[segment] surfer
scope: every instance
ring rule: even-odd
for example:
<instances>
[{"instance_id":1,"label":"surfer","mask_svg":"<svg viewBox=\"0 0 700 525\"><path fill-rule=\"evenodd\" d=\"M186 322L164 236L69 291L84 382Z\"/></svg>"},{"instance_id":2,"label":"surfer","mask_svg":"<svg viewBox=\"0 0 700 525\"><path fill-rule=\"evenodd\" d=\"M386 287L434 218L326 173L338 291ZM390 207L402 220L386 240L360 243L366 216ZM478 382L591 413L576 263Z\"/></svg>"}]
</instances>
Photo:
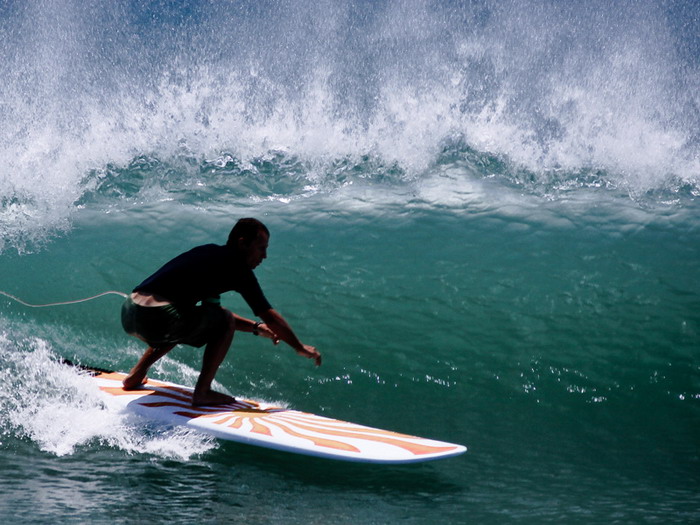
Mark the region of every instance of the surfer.
<instances>
[{"instance_id":1,"label":"surfer","mask_svg":"<svg viewBox=\"0 0 700 525\"><path fill-rule=\"evenodd\" d=\"M268 338L276 345L281 340L289 345L300 355L314 360L318 367L321 363L321 356L315 347L302 343L282 315L272 308L263 293L253 271L266 258L270 233L266 226L256 219L246 218L238 221L231 231L225 245L209 244L197 247L174 258L135 288L122 307L122 325L127 333L140 339L149 345L143 355L123 381L124 390L138 389L145 381L149 368L178 344L200 347L205 346L201 371L193 392L193 406L233 403L235 399L225 394L212 390L211 385L218 369L229 349L236 331L248 332ZM242 317L220 306L220 294L229 291L237 291L241 295L261 322Z\"/></svg>"}]
</instances>

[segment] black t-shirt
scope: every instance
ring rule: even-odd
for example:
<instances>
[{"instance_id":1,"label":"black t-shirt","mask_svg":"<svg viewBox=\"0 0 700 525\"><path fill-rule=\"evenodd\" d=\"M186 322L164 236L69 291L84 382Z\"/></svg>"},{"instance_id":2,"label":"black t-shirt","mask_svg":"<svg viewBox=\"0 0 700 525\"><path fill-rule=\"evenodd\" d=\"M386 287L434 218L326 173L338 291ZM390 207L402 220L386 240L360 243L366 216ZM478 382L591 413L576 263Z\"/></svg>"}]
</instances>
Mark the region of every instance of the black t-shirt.
<instances>
[{"instance_id":1,"label":"black t-shirt","mask_svg":"<svg viewBox=\"0 0 700 525\"><path fill-rule=\"evenodd\" d=\"M246 264L243 258L237 255L236 251L231 248L214 244L209 244L197 247L174 258L136 287L134 291L155 294L174 304L193 305L203 300L217 297L226 292L233 291L239 292L256 316L272 307L265 297L253 272Z\"/></svg>"}]
</instances>

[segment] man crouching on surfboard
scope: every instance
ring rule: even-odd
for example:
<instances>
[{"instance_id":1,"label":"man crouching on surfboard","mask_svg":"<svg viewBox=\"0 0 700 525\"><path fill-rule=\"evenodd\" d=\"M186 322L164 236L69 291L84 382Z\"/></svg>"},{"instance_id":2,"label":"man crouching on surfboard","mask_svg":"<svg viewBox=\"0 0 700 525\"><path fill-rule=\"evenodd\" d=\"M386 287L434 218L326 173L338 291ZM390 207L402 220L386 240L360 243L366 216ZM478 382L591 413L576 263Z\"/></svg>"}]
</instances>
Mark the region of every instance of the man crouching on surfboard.
<instances>
[{"instance_id":1,"label":"man crouching on surfboard","mask_svg":"<svg viewBox=\"0 0 700 525\"><path fill-rule=\"evenodd\" d=\"M256 219L248 218L239 220L230 232L226 245L209 244L197 247L174 258L135 288L122 307L122 324L126 332L150 345L138 362L123 381L124 390L138 389L145 381L149 368L178 344L200 347L205 345L202 368L194 390L192 404L196 406L233 403L235 398L212 390L211 384L232 342L235 331L249 332L269 338L276 344L282 339L300 355L314 360L318 367L321 363L321 355L314 347L301 342L283 317L271 307L264 295L252 271L265 259L270 235L266 226ZM255 314L262 319L263 323L241 317L220 306L220 294L229 291L239 292Z\"/></svg>"}]
</instances>

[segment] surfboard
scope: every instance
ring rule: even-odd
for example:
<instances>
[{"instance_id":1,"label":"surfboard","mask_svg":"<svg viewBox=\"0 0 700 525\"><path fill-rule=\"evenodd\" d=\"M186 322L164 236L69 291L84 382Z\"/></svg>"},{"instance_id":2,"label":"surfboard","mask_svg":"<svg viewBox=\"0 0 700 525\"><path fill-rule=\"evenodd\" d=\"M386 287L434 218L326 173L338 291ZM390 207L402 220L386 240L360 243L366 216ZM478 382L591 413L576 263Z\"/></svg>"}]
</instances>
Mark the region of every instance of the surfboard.
<instances>
[{"instance_id":1,"label":"surfboard","mask_svg":"<svg viewBox=\"0 0 700 525\"><path fill-rule=\"evenodd\" d=\"M374 428L256 401L236 398L236 402L228 405L193 407L191 403L193 389L182 385L150 379L138 390L123 390L122 383L125 373L83 367L95 382L108 409L131 412L150 420L172 425L181 425L226 440L299 454L346 461L395 464L422 462L461 455L467 448L461 445Z\"/></svg>"}]
</instances>

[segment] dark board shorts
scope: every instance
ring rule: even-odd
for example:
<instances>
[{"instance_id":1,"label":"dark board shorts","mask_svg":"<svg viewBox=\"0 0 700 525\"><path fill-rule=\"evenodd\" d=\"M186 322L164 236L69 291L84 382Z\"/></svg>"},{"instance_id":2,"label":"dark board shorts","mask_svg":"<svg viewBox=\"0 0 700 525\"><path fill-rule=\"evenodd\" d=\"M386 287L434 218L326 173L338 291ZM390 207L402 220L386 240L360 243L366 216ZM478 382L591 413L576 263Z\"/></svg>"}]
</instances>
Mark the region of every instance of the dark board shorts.
<instances>
[{"instance_id":1,"label":"dark board shorts","mask_svg":"<svg viewBox=\"0 0 700 525\"><path fill-rule=\"evenodd\" d=\"M171 304L160 306L143 306L136 304L129 296L123 304L121 314L122 326L127 333L140 338L155 348L176 344L183 344L196 347L201 347L218 335L225 329L228 312L219 306L205 303L201 305L183 307Z\"/></svg>"}]
</instances>

